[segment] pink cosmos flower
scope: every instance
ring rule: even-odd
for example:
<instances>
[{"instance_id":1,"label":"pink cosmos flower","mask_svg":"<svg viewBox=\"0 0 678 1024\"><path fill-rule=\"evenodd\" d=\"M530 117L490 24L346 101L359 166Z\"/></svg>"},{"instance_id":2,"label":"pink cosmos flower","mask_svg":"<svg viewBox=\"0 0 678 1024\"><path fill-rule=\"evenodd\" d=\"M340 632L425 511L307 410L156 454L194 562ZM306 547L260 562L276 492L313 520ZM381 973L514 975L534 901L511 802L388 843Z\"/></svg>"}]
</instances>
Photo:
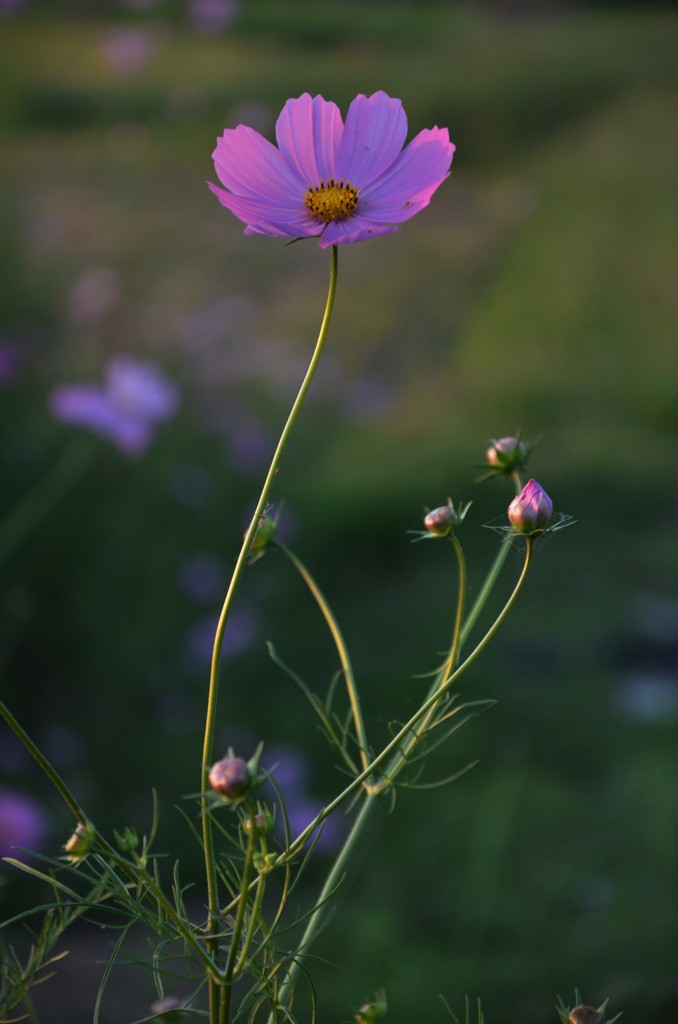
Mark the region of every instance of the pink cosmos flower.
<instances>
[{"instance_id":1,"label":"pink cosmos flower","mask_svg":"<svg viewBox=\"0 0 678 1024\"><path fill-rule=\"evenodd\" d=\"M337 105L319 96L305 94L286 103L276 123L277 148L256 131L243 125L224 131L213 154L216 172L224 188L209 184L221 203L247 225L245 234L296 237L319 237L321 247L360 241L399 230L396 225L411 218L428 204L433 194L447 177L455 148L446 129L437 128L421 131L403 150L408 124L401 102L380 91L368 97L360 94L351 103L344 123Z\"/></svg>"}]
</instances>

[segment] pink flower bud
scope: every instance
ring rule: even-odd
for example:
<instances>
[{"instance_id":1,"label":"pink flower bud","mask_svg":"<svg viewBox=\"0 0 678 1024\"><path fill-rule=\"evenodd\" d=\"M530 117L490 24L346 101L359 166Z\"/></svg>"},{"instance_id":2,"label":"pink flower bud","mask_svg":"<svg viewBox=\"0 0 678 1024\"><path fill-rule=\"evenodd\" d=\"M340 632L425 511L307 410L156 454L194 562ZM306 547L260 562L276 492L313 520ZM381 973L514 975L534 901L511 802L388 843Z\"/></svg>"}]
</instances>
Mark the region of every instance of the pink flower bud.
<instances>
[{"instance_id":1,"label":"pink flower bud","mask_svg":"<svg viewBox=\"0 0 678 1024\"><path fill-rule=\"evenodd\" d=\"M511 503L508 510L508 518L515 531L528 535L543 532L546 528L553 512L553 505L551 499L543 489L534 479L530 479L521 492Z\"/></svg>"},{"instance_id":2,"label":"pink flower bud","mask_svg":"<svg viewBox=\"0 0 678 1024\"><path fill-rule=\"evenodd\" d=\"M449 498L447 505L436 508L428 512L423 521L426 530L435 537L443 537L448 535L454 527L459 526L463 521L472 503L461 504L457 509Z\"/></svg>"},{"instance_id":3,"label":"pink flower bud","mask_svg":"<svg viewBox=\"0 0 678 1024\"><path fill-rule=\"evenodd\" d=\"M508 474L522 467L527 456L527 449L524 443L513 437L504 437L498 440L493 441L486 451L486 458L489 465L498 472Z\"/></svg>"},{"instance_id":4,"label":"pink flower bud","mask_svg":"<svg viewBox=\"0 0 678 1024\"><path fill-rule=\"evenodd\" d=\"M571 1010L568 1019L569 1024L603 1024L604 1018L603 1013L598 1009L583 1005L579 1005Z\"/></svg>"},{"instance_id":5,"label":"pink flower bud","mask_svg":"<svg viewBox=\"0 0 678 1024\"><path fill-rule=\"evenodd\" d=\"M209 774L209 783L213 790L228 800L235 800L242 796L249 788L252 782L252 776L247 762L238 757L228 756L212 765Z\"/></svg>"},{"instance_id":6,"label":"pink flower bud","mask_svg":"<svg viewBox=\"0 0 678 1024\"><path fill-rule=\"evenodd\" d=\"M453 505L449 504L429 511L424 518L424 526L428 531L436 536L443 536L447 535L455 524L456 514Z\"/></svg>"}]
</instances>

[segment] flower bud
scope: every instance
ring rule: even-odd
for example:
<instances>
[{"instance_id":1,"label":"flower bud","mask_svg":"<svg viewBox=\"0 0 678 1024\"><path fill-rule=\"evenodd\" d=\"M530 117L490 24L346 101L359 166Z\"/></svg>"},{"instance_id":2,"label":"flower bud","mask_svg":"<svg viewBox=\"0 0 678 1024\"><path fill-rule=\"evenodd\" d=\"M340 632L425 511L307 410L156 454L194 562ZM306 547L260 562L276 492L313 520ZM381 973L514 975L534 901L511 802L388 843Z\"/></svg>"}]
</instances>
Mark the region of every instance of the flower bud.
<instances>
[{"instance_id":1,"label":"flower bud","mask_svg":"<svg viewBox=\"0 0 678 1024\"><path fill-rule=\"evenodd\" d=\"M95 834L94 828L87 823L79 823L73 833L63 847L66 855L65 859L76 866L86 859L92 848L94 842Z\"/></svg>"},{"instance_id":2,"label":"flower bud","mask_svg":"<svg viewBox=\"0 0 678 1024\"><path fill-rule=\"evenodd\" d=\"M515 531L527 535L543 532L546 528L553 512L553 505L549 496L534 479L530 479L521 492L511 503L508 510L508 518Z\"/></svg>"},{"instance_id":3,"label":"flower bud","mask_svg":"<svg viewBox=\"0 0 678 1024\"><path fill-rule=\"evenodd\" d=\"M253 539L249 551L249 557L250 561L255 561L261 557L268 548L275 542L278 524L277 520L268 515L263 515L260 519Z\"/></svg>"},{"instance_id":4,"label":"flower bud","mask_svg":"<svg viewBox=\"0 0 678 1024\"><path fill-rule=\"evenodd\" d=\"M469 509L471 503L460 505L459 510L455 508L449 497L447 504L429 511L424 518L423 523L427 531L435 537L443 537L449 534L454 527L460 525Z\"/></svg>"},{"instance_id":5,"label":"flower bud","mask_svg":"<svg viewBox=\"0 0 678 1024\"><path fill-rule=\"evenodd\" d=\"M387 1005L385 992L383 990L376 993L372 1002L364 1004L355 1015L354 1019L357 1024L375 1024L386 1016L387 1010Z\"/></svg>"},{"instance_id":6,"label":"flower bud","mask_svg":"<svg viewBox=\"0 0 678 1024\"><path fill-rule=\"evenodd\" d=\"M175 997L171 996L167 996L153 1002L150 1008L152 1013L161 1021L171 1024L181 1021L184 1016L181 1002Z\"/></svg>"},{"instance_id":7,"label":"flower bud","mask_svg":"<svg viewBox=\"0 0 678 1024\"><path fill-rule=\"evenodd\" d=\"M429 511L424 518L424 526L428 531L436 536L445 536L450 532L454 524L455 513L452 505L450 504Z\"/></svg>"},{"instance_id":8,"label":"flower bud","mask_svg":"<svg viewBox=\"0 0 678 1024\"><path fill-rule=\"evenodd\" d=\"M523 466L527 455L527 449L524 443L513 437L504 437L493 441L486 451L486 459L490 467L500 473L508 475Z\"/></svg>"},{"instance_id":9,"label":"flower bud","mask_svg":"<svg viewBox=\"0 0 678 1024\"><path fill-rule=\"evenodd\" d=\"M604 1015L597 1009L584 1005L579 1005L570 1011L568 1019L569 1024L603 1024L604 1020Z\"/></svg>"},{"instance_id":10,"label":"flower bud","mask_svg":"<svg viewBox=\"0 0 678 1024\"><path fill-rule=\"evenodd\" d=\"M133 853L138 846L139 840L136 830L130 827L126 827L122 832L115 831L114 833L118 849L123 853Z\"/></svg>"},{"instance_id":11,"label":"flower bud","mask_svg":"<svg viewBox=\"0 0 678 1024\"><path fill-rule=\"evenodd\" d=\"M252 782L252 777L248 763L241 758L233 756L228 756L212 765L209 774L209 783L213 790L227 800L235 800L241 797L249 788Z\"/></svg>"},{"instance_id":12,"label":"flower bud","mask_svg":"<svg viewBox=\"0 0 678 1024\"><path fill-rule=\"evenodd\" d=\"M243 821L243 827L245 831L249 833L253 828L259 834L263 835L268 833L272 830L274 822L274 818L268 807L261 808L261 805L253 817L246 817Z\"/></svg>"}]
</instances>

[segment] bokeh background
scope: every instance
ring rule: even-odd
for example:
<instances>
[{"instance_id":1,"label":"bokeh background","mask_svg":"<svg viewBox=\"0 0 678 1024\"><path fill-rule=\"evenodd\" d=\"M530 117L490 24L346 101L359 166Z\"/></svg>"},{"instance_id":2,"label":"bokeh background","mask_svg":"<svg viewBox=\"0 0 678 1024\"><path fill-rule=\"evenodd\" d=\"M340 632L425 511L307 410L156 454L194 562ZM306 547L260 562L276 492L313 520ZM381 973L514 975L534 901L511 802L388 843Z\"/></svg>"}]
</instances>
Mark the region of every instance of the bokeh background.
<instances>
[{"instance_id":1,"label":"bokeh background","mask_svg":"<svg viewBox=\"0 0 678 1024\"><path fill-rule=\"evenodd\" d=\"M499 540L481 525L504 513L512 492L501 482L474 483L489 439L520 431L527 440L543 435L530 467L561 509L579 522L542 543L522 601L486 655L463 680L462 697L498 701L429 758L426 781L480 763L450 787L404 791L372 821L316 952L321 1021L344 1021L376 988L386 988L393 1023L447 1019L439 994L461 1015L465 996L480 996L490 1024L552 1021L556 993L611 1003L639 1024L668 1024L678 1016L678 545L678 359L676 345L677 16L670 5L636 4L221 0L60 3L0 0L0 504L0 657L3 695L103 828L149 825L152 785L161 791L160 848L181 853L186 873L200 879L200 856L177 809L196 788L212 629L259 480L314 342L325 296L328 261L315 244L248 237L206 189L214 141L224 128L244 121L269 135L285 98L310 90L341 103L381 88L405 101L411 132L446 124L458 148L451 177L427 209L397 235L341 250L338 298L329 347L276 485L283 529L330 597L351 647L375 744L409 714L448 638L456 582L446 545L409 543L424 509L452 499L474 501L462 534L476 591ZM248 756L261 738L270 759L289 768L290 799L309 815L342 781L301 695L267 656L266 640L321 693L338 667L318 614L283 560L271 554L248 571L226 646L218 742ZM0 841L57 853L73 822L5 728L0 734ZM103 966L86 967L85 953L104 955L114 939L74 934L61 977L45 984L39 1004L45 1024L88 1021ZM143 436L128 437L101 408L116 380L132 403L149 390L161 411ZM143 1017L153 997L150 981L123 973L100 1016L111 1023ZM3 867L0 906L6 917L45 895ZM521 562L510 557L497 601L510 589ZM70 410L110 436L64 422Z\"/></svg>"}]
</instances>

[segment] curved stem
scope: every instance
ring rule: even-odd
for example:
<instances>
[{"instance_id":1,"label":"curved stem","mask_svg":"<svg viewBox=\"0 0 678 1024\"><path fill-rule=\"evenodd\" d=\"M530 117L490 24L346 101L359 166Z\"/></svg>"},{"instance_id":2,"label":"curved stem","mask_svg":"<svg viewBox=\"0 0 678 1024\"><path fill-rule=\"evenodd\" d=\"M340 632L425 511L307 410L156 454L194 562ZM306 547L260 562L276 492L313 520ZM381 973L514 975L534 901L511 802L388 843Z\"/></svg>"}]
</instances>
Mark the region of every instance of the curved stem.
<instances>
[{"instance_id":1,"label":"curved stem","mask_svg":"<svg viewBox=\"0 0 678 1024\"><path fill-rule=\"evenodd\" d=\"M335 644L344 675L352 715L355 727L361 762L364 770L369 764L369 748L353 670L348 650L338 623L323 593L307 568L294 552L280 542L276 542L276 547L282 551L297 570L308 587L325 619Z\"/></svg>"},{"instance_id":2,"label":"curved stem","mask_svg":"<svg viewBox=\"0 0 678 1024\"><path fill-rule=\"evenodd\" d=\"M315 348L307 370L278 442L248 529L245 535L217 625L210 675L202 758L201 787L202 798L201 809L208 903L208 949L213 955L216 951L216 942L218 903L217 877L214 853L212 827L207 800L208 776L212 755L219 685L220 656L227 622L239 583L246 565L248 553L260 521L288 439L311 383L319 362L327 335L335 298L337 279L337 249L334 245L331 250L331 263L329 289L324 314ZM210 984L210 1020L216 1024L217 995L213 980Z\"/></svg>"},{"instance_id":3,"label":"curved stem","mask_svg":"<svg viewBox=\"0 0 678 1024\"><path fill-rule=\"evenodd\" d=\"M316 905L307 922L306 927L297 948L297 957L301 956L313 940L317 933L327 909L328 902L339 883L347 860L376 802L377 793L371 792L366 795L362 806L325 880ZM300 966L300 959L293 960L279 991L277 1002L281 1007L293 987ZM276 1019L272 1011L267 1024L273 1024Z\"/></svg>"}]
</instances>

